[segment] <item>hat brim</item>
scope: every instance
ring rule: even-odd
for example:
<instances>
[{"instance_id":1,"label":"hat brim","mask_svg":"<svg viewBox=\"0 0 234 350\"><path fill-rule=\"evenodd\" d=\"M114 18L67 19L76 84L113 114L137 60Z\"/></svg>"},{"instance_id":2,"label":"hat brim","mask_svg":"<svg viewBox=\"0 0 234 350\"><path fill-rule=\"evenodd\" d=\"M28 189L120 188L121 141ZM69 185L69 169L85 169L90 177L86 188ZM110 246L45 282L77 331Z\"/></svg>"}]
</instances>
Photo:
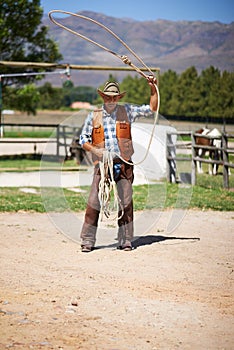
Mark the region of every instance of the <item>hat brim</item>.
<instances>
[{"instance_id":1,"label":"hat brim","mask_svg":"<svg viewBox=\"0 0 234 350\"><path fill-rule=\"evenodd\" d=\"M119 94L117 93L109 92L105 93L99 89L97 89L97 91L101 97L108 97L112 96L116 97L114 96L121 98L126 94L126 91L123 92Z\"/></svg>"}]
</instances>

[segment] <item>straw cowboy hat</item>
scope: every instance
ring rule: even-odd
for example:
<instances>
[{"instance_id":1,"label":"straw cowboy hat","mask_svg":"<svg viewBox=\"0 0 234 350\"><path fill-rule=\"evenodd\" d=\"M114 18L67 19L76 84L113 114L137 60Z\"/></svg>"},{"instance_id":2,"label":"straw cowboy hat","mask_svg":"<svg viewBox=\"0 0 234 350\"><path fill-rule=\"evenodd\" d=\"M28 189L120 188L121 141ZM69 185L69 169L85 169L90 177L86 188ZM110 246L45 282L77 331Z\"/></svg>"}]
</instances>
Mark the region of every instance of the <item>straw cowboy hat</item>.
<instances>
[{"instance_id":1,"label":"straw cowboy hat","mask_svg":"<svg viewBox=\"0 0 234 350\"><path fill-rule=\"evenodd\" d=\"M100 89L97 90L99 94L101 97L110 96L119 96L121 98L127 93L125 92L120 92L119 84L116 82L106 82L102 92Z\"/></svg>"}]
</instances>

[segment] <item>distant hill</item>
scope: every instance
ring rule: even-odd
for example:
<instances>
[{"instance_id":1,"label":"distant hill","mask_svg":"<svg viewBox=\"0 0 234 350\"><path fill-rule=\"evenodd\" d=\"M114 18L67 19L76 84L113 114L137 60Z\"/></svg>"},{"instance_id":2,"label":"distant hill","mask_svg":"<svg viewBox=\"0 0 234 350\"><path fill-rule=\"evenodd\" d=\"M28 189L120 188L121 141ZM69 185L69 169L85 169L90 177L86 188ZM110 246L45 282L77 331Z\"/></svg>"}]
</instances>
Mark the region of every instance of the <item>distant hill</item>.
<instances>
[{"instance_id":1,"label":"distant hill","mask_svg":"<svg viewBox=\"0 0 234 350\"><path fill-rule=\"evenodd\" d=\"M170 69L180 73L191 66L195 66L198 72L212 65L221 70L234 71L234 21L230 24L224 24L219 22L181 21L175 22L166 20L144 21L137 21L130 19L124 19L107 16L103 14L87 11L83 11L78 13L102 23L109 28L115 33L133 50L139 55L148 66L159 67L162 72ZM62 62L81 65L105 65L122 66L121 61L109 53L82 39L75 36L52 23L48 18L44 18L43 24L50 26L49 33L54 40L58 43L60 50L64 58ZM58 20L63 24L76 31L103 45L117 53L127 55L132 59L131 55L122 44L111 36L98 26L82 19L72 16ZM78 79L79 84L99 86L108 76L110 72L93 72L88 74L81 71L72 75ZM132 60L137 66L142 66L138 61Z\"/></svg>"}]
</instances>

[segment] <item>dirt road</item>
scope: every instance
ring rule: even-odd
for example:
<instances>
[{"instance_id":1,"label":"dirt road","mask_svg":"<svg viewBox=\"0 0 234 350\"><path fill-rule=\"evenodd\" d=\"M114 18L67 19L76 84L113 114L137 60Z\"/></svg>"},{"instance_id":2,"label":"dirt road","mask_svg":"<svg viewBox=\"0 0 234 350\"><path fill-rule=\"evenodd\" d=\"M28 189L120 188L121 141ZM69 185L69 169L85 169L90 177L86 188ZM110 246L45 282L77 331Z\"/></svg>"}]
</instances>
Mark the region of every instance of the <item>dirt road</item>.
<instances>
[{"instance_id":1,"label":"dirt road","mask_svg":"<svg viewBox=\"0 0 234 350\"><path fill-rule=\"evenodd\" d=\"M219 349L232 350L234 342L234 276L233 251L234 245L233 226L234 212L191 211L187 212L182 222L171 235L166 232L166 223L170 211L163 211L156 225L151 231L135 238L133 252L118 251L115 247L116 242L110 237L109 244L99 244L97 249L88 254L82 253L78 244L57 231L47 214L27 213L0 213L1 260L0 287L1 291L0 306L1 325L0 330L0 349L24 349L104 350L203 349Z\"/></svg>"}]
</instances>

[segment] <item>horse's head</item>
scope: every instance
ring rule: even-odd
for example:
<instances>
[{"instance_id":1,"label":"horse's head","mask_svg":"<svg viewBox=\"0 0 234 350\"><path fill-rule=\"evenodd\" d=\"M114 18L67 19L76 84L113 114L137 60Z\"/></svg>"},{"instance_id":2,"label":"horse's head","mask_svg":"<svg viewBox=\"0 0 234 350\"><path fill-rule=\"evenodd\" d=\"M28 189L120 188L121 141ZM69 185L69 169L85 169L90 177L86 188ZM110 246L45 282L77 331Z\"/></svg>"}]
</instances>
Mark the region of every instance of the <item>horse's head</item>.
<instances>
[{"instance_id":1,"label":"horse's head","mask_svg":"<svg viewBox=\"0 0 234 350\"><path fill-rule=\"evenodd\" d=\"M202 134L203 130L203 128L199 129L194 132L197 134Z\"/></svg>"},{"instance_id":2,"label":"horse's head","mask_svg":"<svg viewBox=\"0 0 234 350\"><path fill-rule=\"evenodd\" d=\"M200 136L196 136L195 138L195 142L197 145L208 146L209 146L211 142L210 139ZM195 133L197 134L204 135L208 135L210 131L209 129L205 128L200 128L202 129L198 129Z\"/></svg>"},{"instance_id":3,"label":"horse's head","mask_svg":"<svg viewBox=\"0 0 234 350\"><path fill-rule=\"evenodd\" d=\"M194 132L196 133L204 135L208 135L210 131L210 129L206 128L200 128L202 129L198 129L198 130Z\"/></svg>"}]
</instances>

